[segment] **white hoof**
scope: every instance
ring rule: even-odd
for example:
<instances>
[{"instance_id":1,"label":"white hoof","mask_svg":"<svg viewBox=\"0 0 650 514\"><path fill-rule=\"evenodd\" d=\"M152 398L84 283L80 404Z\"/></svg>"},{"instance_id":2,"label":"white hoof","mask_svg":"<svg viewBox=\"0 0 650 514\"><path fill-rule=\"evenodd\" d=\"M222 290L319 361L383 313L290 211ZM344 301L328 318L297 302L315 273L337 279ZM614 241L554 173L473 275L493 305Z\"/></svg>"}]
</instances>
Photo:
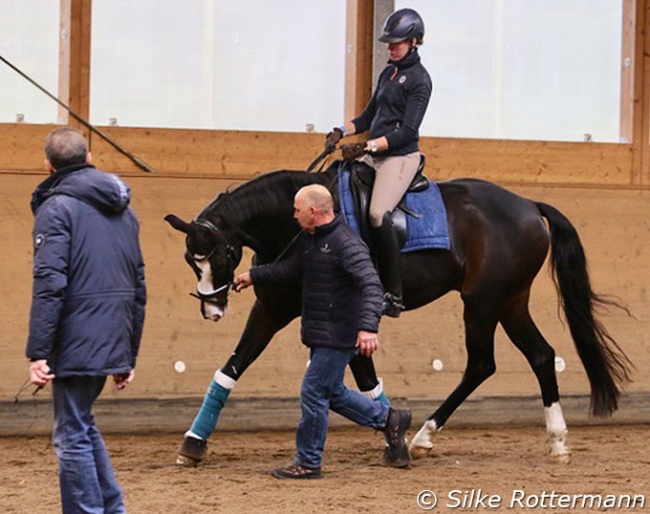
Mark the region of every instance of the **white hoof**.
<instances>
[{"instance_id":1,"label":"white hoof","mask_svg":"<svg viewBox=\"0 0 650 514\"><path fill-rule=\"evenodd\" d=\"M432 447L415 446L412 442L409 448L412 460L416 460L424 458L428 456L432 449Z\"/></svg>"},{"instance_id":2,"label":"white hoof","mask_svg":"<svg viewBox=\"0 0 650 514\"><path fill-rule=\"evenodd\" d=\"M432 439L437 429L435 422L431 420L424 423L411 442L409 449L412 459L420 459L428 456L433 447L433 443Z\"/></svg>"},{"instance_id":3,"label":"white hoof","mask_svg":"<svg viewBox=\"0 0 650 514\"><path fill-rule=\"evenodd\" d=\"M551 460L553 463L565 465L565 464L569 464L571 460L571 456L570 452L566 452L568 453L560 454L551 454Z\"/></svg>"}]
</instances>

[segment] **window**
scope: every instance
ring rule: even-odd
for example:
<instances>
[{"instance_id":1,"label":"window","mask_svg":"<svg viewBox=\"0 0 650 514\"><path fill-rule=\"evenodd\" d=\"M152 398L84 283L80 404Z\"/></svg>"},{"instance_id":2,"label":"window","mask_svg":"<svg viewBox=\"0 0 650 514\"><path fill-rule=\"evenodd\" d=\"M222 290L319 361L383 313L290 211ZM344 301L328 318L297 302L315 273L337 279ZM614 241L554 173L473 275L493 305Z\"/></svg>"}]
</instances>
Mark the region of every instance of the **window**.
<instances>
[{"instance_id":1,"label":"window","mask_svg":"<svg viewBox=\"0 0 650 514\"><path fill-rule=\"evenodd\" d=\"M395 2L397 8L409 6L417 10L424 19L426 30L425 43L421 49L422 58L434 81L434 94L421 130L423 136L517 139L620 142L622 22L623 0L416 0Z\"/></svg>"},{"instance_id":2,"label":"window","mask_svg":"<svg viewBox=\"0 0 650 514\"><path fill-rule=\"evenodd\" d=\"M196 0L190 3L171 0L126 1L94 0L93 6L90 119L93 124L104 125L112 123L125 126L283 131L328 130L341 119L344 101L345 36L346 0L283 0L279 3L260 0Z\"/></svg>"},{"instance_id":3,"label":"window","mask_svg":"<svg viewBox=\"0 0 650 514\"><path fill-rule=\"evenodd\" d=\"M32 0L28 2L11 0L0 0L0 55L52 94L57 97L58 83L59 49L59 2L48 0ZM24 122L31 123L56 123L58 113L58 104L4 63L0 62L0 90L2 97L0 104L0 123Z\"/></svg>"}]
</instances>

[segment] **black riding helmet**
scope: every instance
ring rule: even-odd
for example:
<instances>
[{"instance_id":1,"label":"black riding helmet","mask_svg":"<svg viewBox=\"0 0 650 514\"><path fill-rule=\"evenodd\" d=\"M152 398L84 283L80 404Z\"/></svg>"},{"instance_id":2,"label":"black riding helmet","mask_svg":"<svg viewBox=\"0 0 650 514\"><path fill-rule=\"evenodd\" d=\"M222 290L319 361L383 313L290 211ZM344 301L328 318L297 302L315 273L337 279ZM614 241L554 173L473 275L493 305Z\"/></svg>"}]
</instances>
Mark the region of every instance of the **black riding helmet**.
<instances>
[{"instance_id":1,"label":"black riding helmet","mask_svg":"<svg viewBox=\"0 0 650 514\"><path fill-rule=\"evenodd\" d=\"M395 43L406 40L416 39L418 45L422 44L425 31L423 20L415 10L408 8L403 8L392 13L385 21L379 41L386 43Z\"/></svg>"}]
</instances>

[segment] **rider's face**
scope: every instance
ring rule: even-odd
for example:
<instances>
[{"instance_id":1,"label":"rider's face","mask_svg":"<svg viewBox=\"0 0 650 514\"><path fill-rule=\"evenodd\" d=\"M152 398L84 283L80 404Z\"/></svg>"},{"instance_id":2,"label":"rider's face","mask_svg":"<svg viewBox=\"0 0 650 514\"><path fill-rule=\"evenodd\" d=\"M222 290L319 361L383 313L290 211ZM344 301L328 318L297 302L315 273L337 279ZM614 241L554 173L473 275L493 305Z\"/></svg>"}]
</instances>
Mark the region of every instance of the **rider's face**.
<instances>
[{"instance_id":1,"label":"rider's face","mask_svg":"<svg viewBox=\"0 0 650 514\"><path fill-rule=\"evenodd\" d=\"M411 46L411 42L408 40L388 44L388 52L391 60L395 62L400 60L404 58L407 54Z\"/></svg>"}]
</instances>

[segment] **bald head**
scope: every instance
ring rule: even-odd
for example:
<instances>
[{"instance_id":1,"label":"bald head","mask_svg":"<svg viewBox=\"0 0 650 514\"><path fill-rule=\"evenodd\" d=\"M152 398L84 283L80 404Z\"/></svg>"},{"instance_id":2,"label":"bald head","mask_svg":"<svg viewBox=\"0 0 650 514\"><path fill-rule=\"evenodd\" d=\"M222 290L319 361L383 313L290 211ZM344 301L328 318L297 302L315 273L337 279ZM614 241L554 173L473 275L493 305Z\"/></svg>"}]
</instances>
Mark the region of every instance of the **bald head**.
<instances>
[{"instance_id":1,"label":"bald head","mask_svg":"<svg viewBox=\"0 0 650 514\"><path fill-rule=\"evenodd\" d=\"M319 211L327 213L333 213L333 199L328 189L321 185L315 184L311 185L305 186L298 191L296 195L296 200L300 200L306 208L312 207Z\"/></svg>"},{"instance_id":2,"label":"bald head","mask_svg":"<svg viewBox=\"0 0 650 514\"><path fill-rule=\"evenodd\" d=\"M45 154L50 166L53 170L58 170L67 166L87 163L89 154L86 141L84 135L79 131L69 127L55 129L47 137L45 143Z\"/></svg>"},{"instance_id":3,"label":"bald head","mask_svg":"<svg viewBox=\"0 0 650 514\"><path fill-rule=\"evenodd\" d=\"M296 194L294 200L294 216L302 228L309 233L313 233L316 227L329 223L334 219L333 200L331 195L327 188L321 185L311 185L301 188Z\"/></svg>"}]
</instances>

